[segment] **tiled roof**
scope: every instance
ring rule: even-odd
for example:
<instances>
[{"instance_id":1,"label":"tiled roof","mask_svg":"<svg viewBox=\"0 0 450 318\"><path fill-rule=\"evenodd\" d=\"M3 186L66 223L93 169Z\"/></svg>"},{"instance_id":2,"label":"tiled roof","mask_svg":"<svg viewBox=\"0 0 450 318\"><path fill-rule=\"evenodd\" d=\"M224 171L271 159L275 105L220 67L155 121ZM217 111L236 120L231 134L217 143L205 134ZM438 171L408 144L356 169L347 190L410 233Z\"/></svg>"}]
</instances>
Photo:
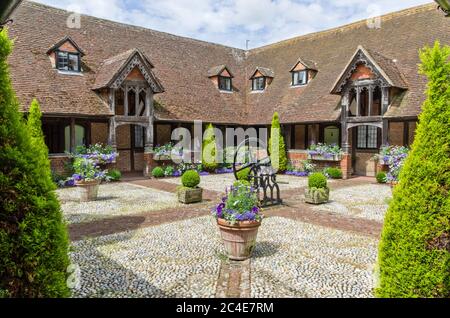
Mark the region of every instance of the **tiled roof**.
<instances>
[{"instance_id":1,"label":"tiled roof","mask_svg":"<svg viewBox=\"0 0 450 318\"><path fill-rule=\"evenodd\" d=\"M254 76L257 72L261 73L264 77L268 77L273 78L275 77L275 75L274 71L268 68L262 67L256 67L255 71L253 73L251 78L255 77Z\"/></svg>"},{"instance_id":2,"label":"tiled roof","mask_svg":"<svg viewBox=\"0 0 450 318\"><path fill-rule=\"evenodd\" d=\"M15 12L15 21L9 33L15 40L15 48L10 60L13 83L25 110L34 97L38 98L45 113L93 115L111 115L108 105L92 91L93 87L104 85L121 63L130 49L137 48L154 64L153 72L165 88L165 92L155 96L158 101L157 119L164 120L190 121L194 119L217 123L269 124L274 111L279 111L281 121L286 123L332 121L338 120L340 113L340 96L330 94L331 89L359 45L365 48L391 81L397 86L409 88L401 99L394 101L386 115L390 117L413 117L418 115L425 97L426 78L418 73L418 50L438 39L443 43L450 43L450 20L437 10L433 3L386 15L381 18L381 28L371 28L363 21L333 29L303 36L248 51L223 46L82 15L81 29L72 29L65 26L69 12L26 1ZM63 76L53 69L46 53L49 47L69 35L85 52L82 63L85 70L83 76ZM261 65L277 76L262 94L251 94L251 86L248 80L252 72ZM306 86L291 88L291 69L299 58L306 66L318 70L316 76ZM222 94L208 76L225 68L234 75L233 86L237 89L231 94ZM106 69L107 62L111 68Z\"/></svg>"},{"instance_id":3,"label":"tiled roof","mask_svg":"<svg viewBox=\"0 0 450 318\"><path fill-rule=\"evenodd\" d=\"M208 70L207 75L208 77L212 77L221 75L224 70L227 70L231 77L233 77L232 73L231 73L225 65L220 65L218 66L212 67L212 68Z\"/></svg>"}]
</instances>

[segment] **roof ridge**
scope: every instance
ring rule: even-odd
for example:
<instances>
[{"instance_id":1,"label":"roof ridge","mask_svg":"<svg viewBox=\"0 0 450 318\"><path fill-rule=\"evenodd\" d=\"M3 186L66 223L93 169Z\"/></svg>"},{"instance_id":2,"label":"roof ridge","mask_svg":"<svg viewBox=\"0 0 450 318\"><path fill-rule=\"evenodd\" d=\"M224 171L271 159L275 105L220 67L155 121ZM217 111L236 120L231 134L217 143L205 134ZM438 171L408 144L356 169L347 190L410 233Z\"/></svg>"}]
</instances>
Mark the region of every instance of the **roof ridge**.
<instances>
[{"instance_id":1,"label":"roof ridge","mask_svg":"<svg viewBox=\"0 0 450 318\"><path fill-rule=\"evenodd\" d=\"M345 32L361 26L362 25L367 23L367 18L342 25L332 28L320 31L309 33L295 37L283 40L256 48L247 51L253 54L264 50L273 48L277 46L286 44L289 42L313 38L319 38L338 31ZM388 21L398 17L405 16L422 12L429 11L436 8L434 2L424 4L412 7L397 11L387 13L383 15L379 16L383 21Z\"/></svg>"},{"instance_id":2,"label":"roof ridge","mask_svg":"<svg viewBox=\"0 0 450 318\"><path fill-rule=\"evenodd\" d=\"M101 22L128 28L137 31L142 31L154 33L156 35L173 37L174 38L182 39L186 41L197 42L195 43L211 46L221 47L223 48L240 51L240 52L245 54L246 50L222 44L193 38L174 34L145 27L134 25L127 23L110 20L105 18L101 18L93 16L86 14L79 14L83 17ZM70 12L70 11L45 4L37 2L34 0L26 0L19 6L31 6L39 9L43 9L52 10L56 12L62 13L66 13Z\"/></svg>"}]
</instances>

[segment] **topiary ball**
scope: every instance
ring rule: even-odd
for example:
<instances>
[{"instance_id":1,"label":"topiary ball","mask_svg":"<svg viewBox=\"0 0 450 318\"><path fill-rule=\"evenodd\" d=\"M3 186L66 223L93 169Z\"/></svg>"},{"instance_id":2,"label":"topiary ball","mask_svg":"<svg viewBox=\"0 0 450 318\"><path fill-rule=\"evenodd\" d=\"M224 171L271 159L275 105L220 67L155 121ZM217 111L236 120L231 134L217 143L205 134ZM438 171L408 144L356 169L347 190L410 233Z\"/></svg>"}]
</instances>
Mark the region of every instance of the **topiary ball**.
<instances>
[{"instance_id":1,"label":"topiary ball","mask_svg":"<svg viewBox=\"0 0 450 318\"><path fill-rule=\"evenodd\" d=\"M184 187L193 188L197 187L200 182L200 177L198 172L194 170L187 170L182 176L181 180Z\"/></svg>"},{"instance_id":2,"label":"topiary ball","mask_svg":"<svg viewBox=\"0 0 450 318\"><path fill-rule=\"evenodd\" d=\"M152 170L152 176L156 178L160 178L164 177L164 172L163 168L159 167L157 167Z\"/></svg>"},{"instance_id":3,"label":"topiary ball","mask_svg":"<svg viewBox=\"0 0 450 318\"><path fill-rule=\"evenodd\" d=\"M308 187L310 188L314 188L323 189L327 188L327 180L326 176L321 173L313 173L315 174L311 174L308 179Z\"/></svg>"},{"instance_id":4,"label":"topiary ball","mask_svg":"<svg viewBox=\"0 0 450 318\"><path fill-rule=\"evenodd\" d=\"M377 172L376 179L378 183L386 183L387 181L387 176L385 172L379 172L378 174Z\"/></svg>"}]
</instances>

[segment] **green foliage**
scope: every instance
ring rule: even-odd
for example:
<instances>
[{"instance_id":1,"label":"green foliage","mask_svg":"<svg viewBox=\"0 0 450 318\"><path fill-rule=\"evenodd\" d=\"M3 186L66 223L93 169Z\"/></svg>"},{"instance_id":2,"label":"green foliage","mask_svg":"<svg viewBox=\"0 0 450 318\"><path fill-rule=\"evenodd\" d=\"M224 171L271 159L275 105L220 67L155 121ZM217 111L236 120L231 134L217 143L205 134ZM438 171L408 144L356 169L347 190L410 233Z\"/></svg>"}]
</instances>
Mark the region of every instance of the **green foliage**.
<instances>
[{"instance_id":1,"label":"green foliage","mask_svg":"<svg viewBox=\"0 0 450 318\"><path fill-rule=\"evenodd\" d=\"M250 177L249 175L251 171L251 167L250 169L249 167L237 172L237 179L240 181L250 181Z\"/></svg>"},{"instance_id":2,"label":"green foliage","mask_svg":"<svg viewBox=\"0 0 450 318\"><path fill-rule=\"evenodd\" d=\"M66 270L69 264L68 251L68 236L58 201L54 192L55 186L52 181L47 152L43 139L41 128L39 104L33 101L27 126L18 110L18 101L12 88L8 68L7 58L13 48L6 31L3 30L0 34L0 220L0 290L3 297L65 297L71 295L66 283Z\"/></svg>"},{"instance_id":3,"label":"green foliage","mask_svg":"<svg viewBox=\"0 0 450 318\"><path fill-rule=\"evenodd\" d=\"M233 184L234 187L238 187L243 186L250 187L251 185L251 183L249 181L245 180L238 180L233 183Z\"/></svg>"},{"instance_id":4,"label":"green foliage","mask_svg":"<svg viewBox=\"0 0 450 318\"><path fill-rule=\"evenodd\" d=\"M343 175L342 170L338 168L329 167L324 169L324 173L330 177L330 178L335 179L342 179Z\"/></svg>"},{"instance_id":5,"label":"green foliage","mask_svg":"<svg viewBox=\"0 0 450 318\"><path fill-rule=\"evenodd\" d=\"M327 187L327 179L325 175L321 173L312 173L308 178L308 187L311 188L322 189L326 189Z\"/></svg>"},{"instance_id":6,"label":"green foliage","mask_svg":"<svg viewBox=\"0 0 450 318\"><path fill-rule=\"evenodd\" d=\"M420 71L428 77L427 98L423 106L423 111L419 118L415 141L400 173L399 184L395 187L386 217L379 247L379 262L380 283L376 291L377 297L450 297L450 256L449 247L450 225L450 101L450 46L441 47L437 41L433 48L426 48L420 51L421 62Z\"/></svg>"},{"instance_id":7,"label":"green foliage","mask_svg":"<svg viewBox=\"0 0 450 318\"><path fill-rule=\"evenodd\" d=\"M203 168L207 171L214 172L219 166L216 156L218 151L215 138L215 133L213 125L209 124L204 134L203 146L202 155L202 162Z\"/></svg>"},{"instance_id":8,"label":"green foliage","mask_svg":"<svg viewBox=\"0 0 450 318\"><path fill-rule=\"evenodd\" d=\"M105 172L100 170L100 168L95 164L94 160L85 158L75 158L73 165L74 172L75 172L73 176L76 181L80 181L80 180L84 181L101 180L105 178L106 176Z\"/></svg>"},{"instance_id":9,"label":"green foliage","mask_svg":"<svg viewBox=\"0 0 450 318\"><path fill-rule=\"evenodd\" d=\"M387 176L385 172L379 172L378 174L377 172L376 179L378 183L386 183L387 181Z\"/></svg>"},{"instance_id":10,"label":"green foliage","mask_svg":"<svg viewBox=\"0 0 450 318\"><path fill-rule=\"evenodd\" d=\"M107 174L107 178L111 181L120 181L122 176L122 173L117 169L110 169L112 170L108 170Z\"/></svg>"},{"instance_id":11,"label":"green foliage","mask_svg":"<svg viewBox=\"0 0 450 318\"><path fill-rule=\"evenodd\" d=\"M165 169L164 174L167 178L168 177L174 176L173 175L175 171L175 168L172 166L168 166Z\"/></svg>"},{"instance_id":12,"label":"green foliage","mask_svg":"<svg viewBox=\"0 0 450 318\"><path fill-rule=\"evenodd\" d=\"M280 172L286 171L288 163L284 138L281 132L281 127L279 119L279 115L276 111L273 116L271 130L271 137L269 140L269 149L272 165L274 168Z\"/></svg>"},{"instance_id":13,"label":"green foliage","mask_svg":"<svg viewBox=\"0 0 450 318\"><path fill-rule=\"evenodd\" d=\"M163 178L164 176L164 169L161 167L155 167L152 171L152 176L155 178Z\"/></svg>"},{"instance_id":14,"label":"green foliage","mask_svg":"<svg viewBox=\"0 0 450 318\"><path fill-rule=\"evenodd\" d=\"M200 177L198 172L194 170L189 170L183 173L181 180L183 186L186 187L190 188L194 188L198 186L200 182Z\"/></svg>"}]
</instances>

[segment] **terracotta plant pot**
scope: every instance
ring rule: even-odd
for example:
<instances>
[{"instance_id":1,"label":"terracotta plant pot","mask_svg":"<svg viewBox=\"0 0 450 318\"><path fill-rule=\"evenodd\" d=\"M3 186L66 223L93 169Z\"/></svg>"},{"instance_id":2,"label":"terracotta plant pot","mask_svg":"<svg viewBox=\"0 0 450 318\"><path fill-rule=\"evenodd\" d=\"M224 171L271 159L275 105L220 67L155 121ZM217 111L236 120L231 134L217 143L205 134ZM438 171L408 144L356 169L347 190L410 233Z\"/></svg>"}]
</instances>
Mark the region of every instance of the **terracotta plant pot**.
<instances>
[{"instance_id":1,"label":"terracotta plant pot","mask_svg":"<svg viewBox=\"0 0 450 318\"><path fill-rule=\"evenodd\" d=\"M197 203L202 201L202 188L195 188L179 187L181 188L177 189L177 193L178 201L185 204Z\"/></svg>"},{"instance_id":2,"label":"terracotta plant pot","mask_svg":"<svg viewBox=\"0 0 450 318\"><path fill-rule=\"evenodd\" d=\"M223 219L218 219L218 224L223 242L224 242L225 249L228 255L229 259L233 260L242 261L250 258L253 250L256 244L257 235L261 222L253 221L248 221L238 222L232 226L229 222Z\"/></svg>"},{"instance_id":3,"label":"terracotta plant pot","mask_svg":"<svg viewBox=\"0 0 450 318\"><path fill-rule=\"evenodd\" d=\"M329 201L329 192L330 192L329 188L322 189L312 188L306 188L305 191L305 202L312 204L317 204L315 205L326 203Z\"/></svg>"},{"instance_id":4,"label":"terracotta plant pot","mask_svg":"<svg viewBox=\"0 0 450 318\"><path fill-rule=\"evenodd\" d=\"M78 181L74 184L80 189L80 201L83 202L93 201L97 199L98 193L98 189L100 184L100 180L94 180L90 181Z\"/></svg>"}]
</instances>

